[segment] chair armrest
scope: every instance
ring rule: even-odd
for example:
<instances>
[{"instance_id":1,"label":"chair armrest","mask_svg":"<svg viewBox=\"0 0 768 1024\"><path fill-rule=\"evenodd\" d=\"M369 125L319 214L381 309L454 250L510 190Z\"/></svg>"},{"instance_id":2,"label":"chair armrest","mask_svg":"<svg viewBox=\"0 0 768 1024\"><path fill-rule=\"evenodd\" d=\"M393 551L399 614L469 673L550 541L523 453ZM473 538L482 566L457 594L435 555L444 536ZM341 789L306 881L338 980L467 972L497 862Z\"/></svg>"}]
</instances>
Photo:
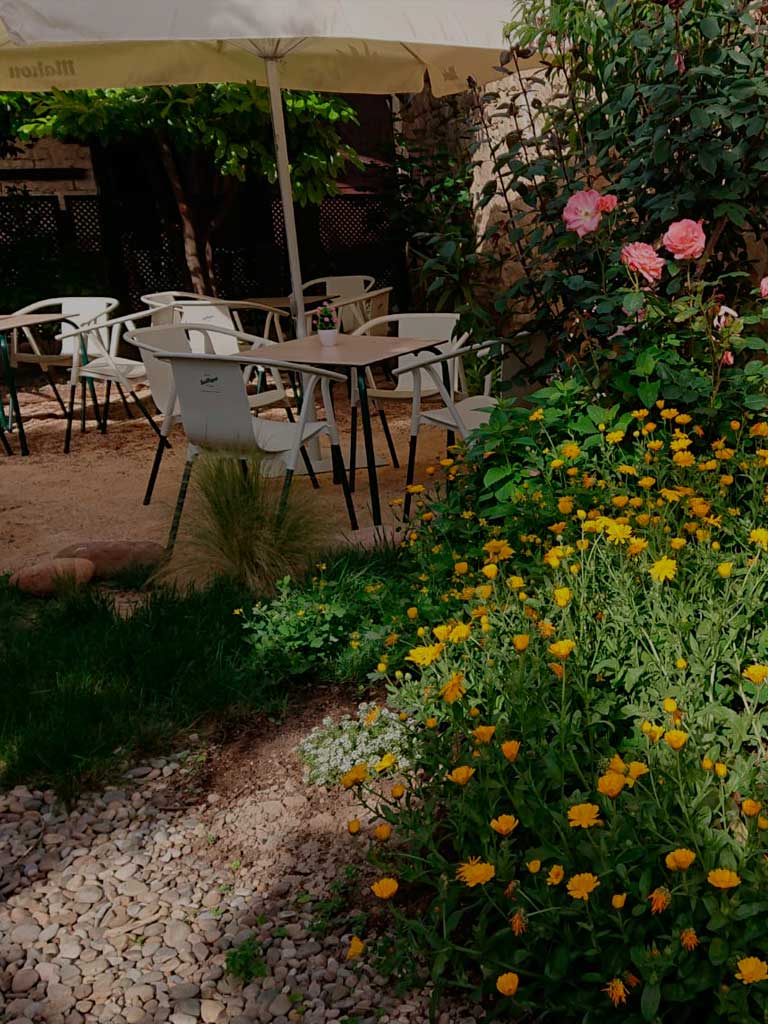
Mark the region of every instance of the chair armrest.
<instances>
[{"instance_id":1,"label":"chair armrest","mask_svg":"<svg viewBox=\"0 0 768 1024\"><path fill-rule=\"evenodd\" d=\"M169 352L151 345L145 342L136 340L132 343L140 349L147 350L158 359L173 360L192 360L228 363L232 362L244 366L248 365L273 367L289 372L296 372L315 376L338 382L346 382L347 378L342 374L322 368L303 363L290 362L273 358L247 354L213 355L203 354L196 352ZM199 325L184 325L195 327L200 330Z\"/></svg>"},{"instance_id":2,"label":"chair armrest","mask_svg":"<svg viewBox=\"0 0 768 1024\"><path fill-rule=\"evenodd\" d=\"M66 340L90 333L96 328L108 328L118 325L127 323L147 317L153 316L159 312L171 309L176 308L172 303L164 306L158 306L146 309L133 313L114 318L95 325L91 321L89 326L84 326L76 330L66 333L60 333L55 336L57 340Z\"/></svg>"},{"instance_id":3,"label":"chair armrest","mask_svg":"<svg viewBox=\"0 0 768 1024\"><path fill-rule=\"evenodd\" d=\"M392 371L392 376L397 377L403 374L413 373L414 370L424 368L456 359L475 352L487 351L495 345L509 345L514 343L510 340L494 339L488 341L469 346L458 348L452 351L427 357L415 356L413 362L405 367L397 368ZM435 341L435 346L442 343Z\"/></svg>"}]
</instances>

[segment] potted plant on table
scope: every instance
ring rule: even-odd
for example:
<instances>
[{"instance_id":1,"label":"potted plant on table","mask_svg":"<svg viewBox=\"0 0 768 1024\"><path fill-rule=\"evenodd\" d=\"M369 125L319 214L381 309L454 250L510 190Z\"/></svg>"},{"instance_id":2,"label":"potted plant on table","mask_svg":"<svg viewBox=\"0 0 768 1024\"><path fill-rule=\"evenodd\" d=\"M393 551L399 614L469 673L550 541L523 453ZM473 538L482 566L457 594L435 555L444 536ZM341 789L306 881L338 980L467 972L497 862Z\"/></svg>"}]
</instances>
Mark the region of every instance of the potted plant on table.
<instances>
[{"instance_id":1,"label":"potted plant on table","mask_svg":"<svg viewBox=\"0 0 768 1024\"><path fill-rule=\"evenodd\" d=\"M329 305L324 305L319 308L316 314L317 333L323 346L332 346L336 344L338 333L338 323L336 311L334 307Z\"/></svg>"}]
</instances>

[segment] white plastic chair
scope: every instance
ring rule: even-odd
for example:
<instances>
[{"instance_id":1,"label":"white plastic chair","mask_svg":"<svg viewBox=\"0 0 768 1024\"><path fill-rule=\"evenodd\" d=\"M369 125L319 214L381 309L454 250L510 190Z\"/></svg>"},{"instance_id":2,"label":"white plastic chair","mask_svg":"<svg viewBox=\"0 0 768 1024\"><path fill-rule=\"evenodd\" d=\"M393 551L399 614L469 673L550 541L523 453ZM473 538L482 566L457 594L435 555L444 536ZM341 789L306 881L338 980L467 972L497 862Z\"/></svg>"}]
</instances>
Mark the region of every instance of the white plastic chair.
<instances>
[{"instance_id":1,"label":"white plastic chair","mask_svg":"<svg viewBox=\"0 0 768 1024\"><path fill-rule=\"evenodd\" d=\"M174 318L186 323L203 323L243 331L240 313L246 311L264 313L264 320L260 335L280 343L285 340L280 320L291 315L286 311L260 303L243 300L228 300L194 293L170 291L146 294L140 298L148 307L173 306L177 311ZM216 354L232 354L238 351L226 336L217 339L215 332L211 334Z\"/></svg>"},{"instance_id":2,"label":"white plastic chair","mask_svg":"<svg viewBox=\"0 0 768 1024\"><path fill-rule=\"evenodd\" d=\"M96 332L89 326L76 331L64 331L56 337L73 352L70 374L70 397L67 415L68 419L64 452L69 453L75 400L78 384L86 380L106 383L105 399L100 418L100 431L106 434L108 421L111 387L115 383L127 415L133 418L126 396L127 391L154 431L160 436L160 430L136 390L140 384L146 383L146 370L142 361L119 355L124 330L134 330L139 321L150 318L153 324L162 321L164 312L174 307L157 307L110 319L100 324ZM85 419L85 400L83 394L82 419ZM85 359L86 347L89 355Z\"/></svg>"},{"instance_id":3,"label":"white plastic chair","mask_svg":"<svg viewBox=\"0 0 768 1024\"><path fill-rule=\"evenodd\" d=\"M343 333L358 333L359 327L375 318L382 318L388 312L391 294L393 290L391 286L341 299L328 303L337 313L339 328ZM306 311L306 326L307 334L313 333L317 309Z\"/></svg>"},{"instance_id":4,"label":"white plastic chair","mask_svg":"<svg viewBox=\"0 0 768 1024\"><path fill-rule=\"evenodd\" d=\"M336 306L343 307L340 322L340 327L345 333L349 333L360 321L356 322L355 307L345 305L346 300L355 299L364 293L370 292L375 282L375 278L369 275L346 275L342 276L330 276L317 278L303 283L302 290L307 298L311 297L308 292L321 290L323 294L332 297Z\"/></svg>"},{"instance_id":5,"label":"white plastic chair","mask_svg":"<svg viewBox=\"0 0 768 1024\"><path fill-rule=\"evenodd\" d=\"M299 456L307 442L325 433L330 439L334 474L341 482L352 529L357 530L358 526L340 450L330 391L331 381L344 381L343 375L309 366L286 363L273 363L269 370L279 376L280 370L296 369L305 375L306 399L298 422L277 422L252 416L242 367L260 364L256 355L234 355L224 356L202 353L161 351L145 340L153 329L141 331L142 338L133 337L144 356L170 367L173 377L173 390L179 401L182 423L188 439L187 456L168 542L169 551L174 546L194 460L201 451L238 458L250 451L261 451L267 459L279 459L285 464L286 471L278 515L283 512ZM315 392L318 382L321 386L326 418L324 422L309 419L315 408Z\"/></svg>"},{"instance_id":6,"label":"white plastic chair","mask_svg":"<svg viewBox=\"0 0 768 1024\"><path fill-rule=\"evenodd\" d=\"M190 324L175 322L125 331L125 339L139 348L154 403L163 417L157 446L143 502L144 506L150 504L164 451L170 446L167 439L174 424L181 420L181 411L174 387L172 374L167 362L161 360L156 353L178 354L193 353L215 354L214 341L226 335L228 345L235 351L228 354L235 357L244 347L250 353L262 348L277 349L277 342L229 328L219 327L212 331L207 324ZM266 371L260 375L260 388L264 384L267 372L274 386L246 397L252 413L270 407L284 407L290 422L294 417L287 391L281 373L272 370L272 358L263 360L249 359L245 361L243 384L246 386L254 370ZM309 460L303 455L314 488L319 485Z\"/></svg>"},{"instance_id":7,"label":"white plastic chair","mask_svg":"<svg viewBox=\"0 0 768 1024\"><path fill-rule=\"evenodd\" d=\"M464 439L474 430L488 422L492 411L498 403L496 398L491 395L493 372L485 374L483 394L474 396L465 395L457 400L451 382L457 375L459 362L464 355L472 353L486 353L496 344L504 343L495 340L470 346L458 345L451 350L434 356L423 354L416 356L408 366L394 370L393 375L396 379L410 373L413 383L412 406L404 515L409 516L411 495L407 489L414 481L416 452L419 429L425 425L441 427L447 431L449 447L453 443L455 434ZM430 393L439 395L442 403L439 407L422 408L422 380L426 377L431 383Z\"/></svg>"},{"instance_id":8,"label":"white plastic chair","mask_svg":"<svg viewBox=\"0 0 768 1024\"><path fill-rule=\"evenodd\" d=\"M96 296L63 296L40 300L16 310L15 314L46 313L60 313L70 326L91 328L84 343L87 355L93 351L100 337L96 328L103 324L119 304L116 298ZM29 347L28 351L20 348L19 331L12 332L9 352L11 364L14 368L22 364L37 364L54 392L56 400L66 416L67 410L50 371L51 367L70 367L74 351L74 342L61 342L58 353L47 353L42 350L39 342L31 328L21 328L21 334ZM91 397L98 417L95 390L91 384Z\"/></svg>"},{"instance_id":9,"label":"white plastic chair","mask_svg":"<svg viewBox=\"0 0 768 1024\"><path fill-rule=\"evenodd\" d=\"M451 352L465 345L469 338L468 333L452 340L459 317L457 313L400 313L374 317L353 330L353 335L379 335L383 333L381 345L386 346L386 333L390 325L397 325L397 336L434 340L436 352ZM405 355L399 357L397 363L398 378L393 389L378 388L371 368L366 369L368 397L378 415L394 467L399 468L399 461L382 403L389 401L413 401L415 373L413 367L419 356ZM354 380L351 395L350 484L354 492L356 461L358 407L360 402ZM465 390L463 368L459 359L450 363L451 391L455 392L457 384ZM438 393L430 377L418 370L420 394L424 397Z\"/></svg>"}]
</instances>

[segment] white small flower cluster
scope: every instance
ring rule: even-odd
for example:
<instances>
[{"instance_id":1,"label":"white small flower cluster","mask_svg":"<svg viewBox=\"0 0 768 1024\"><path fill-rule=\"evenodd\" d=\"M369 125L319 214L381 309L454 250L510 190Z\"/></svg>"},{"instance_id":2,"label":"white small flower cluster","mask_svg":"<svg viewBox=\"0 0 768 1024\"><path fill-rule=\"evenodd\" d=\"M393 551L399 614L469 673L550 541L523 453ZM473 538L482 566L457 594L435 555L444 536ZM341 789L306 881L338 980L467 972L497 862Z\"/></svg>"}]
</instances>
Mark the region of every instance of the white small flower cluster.
<instances>
[{"instance_id":1,"label":"white small flower cluster","mask_svg":"<svg viewBox=\"0 0 768 1024\"><path fill-rule=\"evenodd\" d=\"M356 718L347 715L337 722L327 716L318 727L313 730L299 746L297 752L306 765L305 778L309 784L331 786L338 784L342 776L356 765L363 763L372 766L388 753L392 753L396 759L394 771L408 768L411 743L411 721L401 720L398 715L375 704L364 703L359 706Z\"/></svg>"}]
</instances>

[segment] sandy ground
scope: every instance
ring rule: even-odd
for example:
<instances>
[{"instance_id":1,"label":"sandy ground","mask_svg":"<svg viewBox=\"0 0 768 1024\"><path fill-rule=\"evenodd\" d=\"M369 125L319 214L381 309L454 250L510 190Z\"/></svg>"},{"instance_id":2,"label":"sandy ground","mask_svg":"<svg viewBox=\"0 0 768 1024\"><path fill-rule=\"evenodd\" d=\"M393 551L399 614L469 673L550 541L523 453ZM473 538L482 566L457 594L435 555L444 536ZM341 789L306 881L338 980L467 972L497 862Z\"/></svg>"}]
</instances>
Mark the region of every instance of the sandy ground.
<instances>
[{"instance_id":1,"label":"sandy ground","mask_svg":"<svg viewBox=\"0 0 768 1024\"><path fill-rule=\"evenodd\" d=\"M20 398L31 456L21 458L16 435L10 435L15 454L9 458L0 451L0 572L9 572L53 554L68 544L86 540L166 540L181 475L185 451L183 433L177 428L171 436L172 449L164 458L151 505L145 507L142 502L157 439L137 409L135 420L127 419L113 392L108 433L102 436L91 418L83 435L76 424L69 456L63 453L65 422L48 386L43 387L25 386ZM386 446L378 421L373 421L376 452L387 461L378 470L385 525L394 523L389 501L403 494L407 456L410 404L392 401L388 414L402 468L394 469L388 459ZM331 516L338 524L340 535L350 532L340 488L332 485L330 474L320 476L321 487L314 494L319 517ZM361 541L370 541L372 530L367 473L358 473L354 499L361 527ZM422 479L425 464L444 453L445 435L430 428L422 430L416 479ZM339 388L337 414L343 449L349 447L349 409ZM295 487L311 489L307 477L297 477Z\"/></svg>"}]
</instances>

